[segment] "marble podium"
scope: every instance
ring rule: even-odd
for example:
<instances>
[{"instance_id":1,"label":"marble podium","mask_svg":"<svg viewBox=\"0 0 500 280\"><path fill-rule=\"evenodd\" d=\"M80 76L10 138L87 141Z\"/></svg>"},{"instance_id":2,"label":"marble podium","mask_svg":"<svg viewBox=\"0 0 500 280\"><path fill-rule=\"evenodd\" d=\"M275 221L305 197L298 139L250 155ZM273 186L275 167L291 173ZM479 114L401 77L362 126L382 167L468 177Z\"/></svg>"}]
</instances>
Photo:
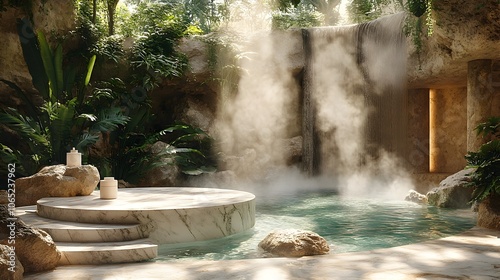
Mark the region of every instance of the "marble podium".
<instances>
[{"instance_id":1,"label":"marble podium","mask_svg":"<svg viewBox=\"0 0 500 280\"><path fill-rule=\"evenodd\" d=\"M252 228L255 223L255 196L250 193L232 190L208 188L137 188L119 189L118 198L113 200L103 200L99 198L99 190L88 196L66 198L54 197L40 199L37 203L37 214L42 217L54 220L83 223L100 224L139 224L139 230L155 244L178 243L208 240L228 236Z\"/></svg>"},{"instance_id":2,"label":"marble podium","mask_svg":"<svg viewBox=\"0 0 500 280\"><path fill-rule=\"evenodd\" d=\"M250 193L231 190L207 188L130 188L119 190L117 199L108 200L100 198L100 191L95 191L89 196L44 198L37 201L37 205L16 208L16 216L28 224L42 229L51 235L62 255L59 265L81 265L146 261L155 258L158 253L158 244L190 242L220 238L252 228L255 223L255 196Z\"/></svg>"}]
</instances>

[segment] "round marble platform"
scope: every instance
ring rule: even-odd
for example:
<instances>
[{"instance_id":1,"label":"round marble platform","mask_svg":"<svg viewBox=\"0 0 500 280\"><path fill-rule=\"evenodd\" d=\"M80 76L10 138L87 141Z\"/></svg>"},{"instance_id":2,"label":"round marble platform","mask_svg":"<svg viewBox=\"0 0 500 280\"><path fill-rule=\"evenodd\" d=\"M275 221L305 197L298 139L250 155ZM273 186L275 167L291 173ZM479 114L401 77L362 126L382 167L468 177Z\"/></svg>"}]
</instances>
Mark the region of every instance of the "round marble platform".
<instances>
[{"instance_id":1,"label":"round marble platform","mask_svg":"<svg viewBox=\"0 0 500 280\"><path fill-rule=\"evenodd\" d=\"M38 200L37 205L37 214L46 218L65 221L98 224L140 224L140 229L154 242L158 244L189 242L219 238L240 232L252 228L255 223L255 197L252 193L225 189L203 188L128 188L118 190L118 198L113 200L103 200L99 198L99 191L95 191L89 196L69 197L51 197Z\"/></svg>"}]
</instances>

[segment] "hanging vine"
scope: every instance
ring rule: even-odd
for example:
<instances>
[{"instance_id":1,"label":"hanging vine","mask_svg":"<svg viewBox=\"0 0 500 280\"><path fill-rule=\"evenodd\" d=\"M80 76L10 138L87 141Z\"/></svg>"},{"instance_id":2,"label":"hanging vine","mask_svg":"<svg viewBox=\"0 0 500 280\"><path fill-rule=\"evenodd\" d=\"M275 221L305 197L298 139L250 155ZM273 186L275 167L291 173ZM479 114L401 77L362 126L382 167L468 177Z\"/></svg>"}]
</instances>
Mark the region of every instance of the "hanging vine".
<instances>
[{"instance_id":1,"label":"hanging vine","mask_svg":"<svg viewBox=\"0 0 500 280\"><path fill-rule=\"evenodd\" d=\"M422 44L423 37L430 37L433 33L434 21L432 13L433 9L433 0L408 0L405 7L407 11L411 14L407 17L404 30L406 36L411 37L416 49L417 56L420 66L420 55L422 50L423 42Z\"/></svg>"}]
</instances>

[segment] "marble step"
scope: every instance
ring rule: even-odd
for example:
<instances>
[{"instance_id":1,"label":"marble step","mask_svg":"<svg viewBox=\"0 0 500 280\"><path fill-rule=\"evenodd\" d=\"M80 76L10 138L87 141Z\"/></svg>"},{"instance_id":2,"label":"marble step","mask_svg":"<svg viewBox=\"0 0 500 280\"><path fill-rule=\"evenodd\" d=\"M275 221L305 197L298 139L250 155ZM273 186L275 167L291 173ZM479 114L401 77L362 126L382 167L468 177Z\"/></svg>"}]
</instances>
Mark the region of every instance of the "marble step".
<instances>
[{"instance_id":1,"label":"marble step","mask_svg":"<svg viewBox=\"0 0 500 280\"><path fill-rule=\"evenodd\" d=\"M149 236L140 224L98 224L71 222L55 220L42 217L36 214L36 207L21 207L24 209L16 209L18 217L26 223L33 226L40 228L48 233L55 242L81 242L85 243L92 242L111 242L128 241L146 238Z\"/></svg>"},{"instance_id":2,"label":"marble step","mask_svg":"<svg viewBox=\"0 0 500 280\"><path fill-rule=\"evenodd\" d=\"M63 253L58 265L92 265L116 263L125 263L145 261L158 257L158 246L154 244L148 239L138 239L140 240L117 242L93 243L74 243L56 242L57 248Z\"/></svg>"}]
</instances>

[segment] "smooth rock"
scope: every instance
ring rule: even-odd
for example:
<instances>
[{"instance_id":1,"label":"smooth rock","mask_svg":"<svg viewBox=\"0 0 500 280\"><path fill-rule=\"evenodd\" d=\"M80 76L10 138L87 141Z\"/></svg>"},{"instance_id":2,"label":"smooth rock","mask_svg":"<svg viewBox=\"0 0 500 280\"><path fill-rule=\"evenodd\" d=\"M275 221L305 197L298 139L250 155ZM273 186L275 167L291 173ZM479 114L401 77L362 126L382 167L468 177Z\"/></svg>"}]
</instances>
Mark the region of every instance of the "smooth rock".
<instances>
[{"instance_id":1,"label":"smooth rock","mask_svg":"<svg viewBox=\"0 0 500 280\"><path fill-rule=\"evenodd\" d=\"M99 182L100 176L97 168L91 165L84 165L77 167L68 167L65 165L54 165L42 168L39 172L31 176L22 178L16 179L16 206L34 205L39 198L50 197L64 197L83 196L90 195L94 190Z\"/></svg>"},{"instance_id":2,"label":"smooth rock","mask_svg":"<svg viewBox=\"0 0 500 280\"><path fill-rule=\"evenodd\" d=\"M13 247L8 245L4 245L0 244L0 279L5 279L14 280L23 279L24 268L15 254L16 253L12 251Z\"/></svg>"},{"instance_id":3,"label":"smooth rock","mask_svg":"<svg viewBox=\"0 0 500 280\"><path fill-rule=\"evenodd\" d=\"M500 197L499 193L494 195L491 195L479 203L478 208L477 225L481 227L487 228L489 229L500 230Z\"/></svg>"},{"instance_id":4,"label":"smooth rock","mask_svg":"<svg viewBox=\"0 0 500 280\"><path fill-rule=\"evenodd\" d=\"M207 104L203 100L199 100L192 96L188 96L184 107L176 118L181 122L187 123L208 132L212 125L212 123L215 118L211 104Z\"/></svg>"},{"instance_id":5,"label":"smooth rock","mask_svg":"<svg viewBox=\"0 0 500 280\"><path fill-rule=\"evenodd\" d=\"M308 231L292 229L287 229L283 230L275 230L270 233L257 245L264 250L274 255L286 257L299 257L304 256L328 254L330 249L328 244L325 239L312 231Z\"/></svg>"},{"instance_id":6,"label":"smooth rock","mask_svg":"<svg viewBox=\"0 0 500 280\"><path fill-rule=\"evenodd\" d=\"M408 201L413 202L419 204L427 204L427 196L423 194L421 194L414 190L410 190L408 195L405 197L405 201Z\"/></svg>"},{"instance_id":7,"label":"smooth rock","mask_svg":"<svg viewBox=\"0 0 500 280\"><path fill-rule=\"evenodd\" d=\"M40 229L31 227L21 220L17 219L14 221L7 220L7 218L13 218L8 212L8 208L4 205L0 205L0 235L9 235L12 228L15 232L15 249L16 255L23 267L25 272L39 272L54 269L57 265L61 257L61 252L57 249L55 244L50 235ZM7 227L13 225L16 227Z\"/></svg>"},{"instance_id":8,"label":"smooth rock","mask_svg":"<svg viewBox=\"0 0 500 280\"><path fill-rule=\"evenodd\" d=\"M427 193L428 204L434 206L446 208L469 208L472 206L468 203L471 201L472 197L473 188L465 186L470 182L470 178L467 175L473 172L473 169L466 169L449 176L440 183L438 187L433 189Z\"/></svg>"}]
</instances>

